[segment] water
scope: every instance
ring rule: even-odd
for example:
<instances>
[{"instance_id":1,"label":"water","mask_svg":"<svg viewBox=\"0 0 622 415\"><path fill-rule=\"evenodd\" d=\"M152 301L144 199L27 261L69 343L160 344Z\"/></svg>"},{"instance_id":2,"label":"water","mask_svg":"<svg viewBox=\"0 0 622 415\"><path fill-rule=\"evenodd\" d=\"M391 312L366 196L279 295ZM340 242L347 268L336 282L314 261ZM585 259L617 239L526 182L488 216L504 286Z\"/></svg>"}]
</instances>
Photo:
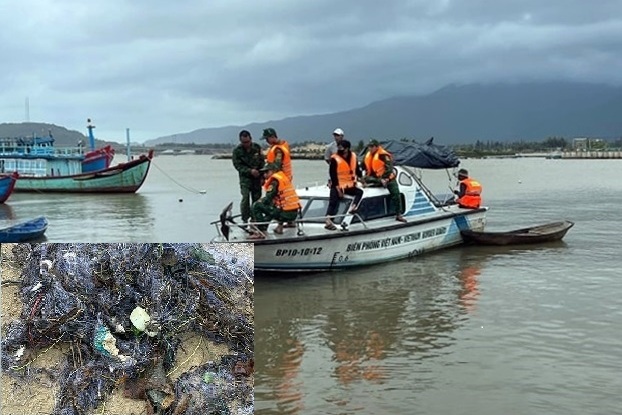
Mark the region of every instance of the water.
<instances>
[{"instance_id":1,"label":"water","mask_svg":"<svg viewBox=\"0 0 622 415\"><path fill-rule=\"evenodd\" d=\"M161 156L154 158L146 181L136 194L101 195L41 194L14 193L4 206L0 205L0 227L40 215L45 215L50 223L45 237L48 242L124 242L130 241L143 242L206 242L216 236L216 229L209 223L217 218L223 207L231 201L238 201L237 173L233 168L230 160L213 160L208 156L189 156ZM115 162L122 162L124 158L116 158Z\"/></svg>"},{"instance_id":2,"label":"water","mask_svg":"<svg viewBox=\"0 0 622 415\"><path fill-rule=\"evenodd\" d=\"M622 289L620 244L622 200L621 160L488 159L462 162L484 186L484 201L489 207L488 230L506 230L564 219L576 222L562 242L531 247L460 247L405 261L348 271L308 275L297 278L257 278L255 291L256 347L256 413L261 414L578 414L622 414L622 359ZM50 222L46 240L53 242L123 242L208 242L217 232L210 224L229 201L239 201L237 175L229 160L213 160L205 156L157 156L144 185L136 195L58 195L14 194L5 206L0 206L0 224L45 214ZM328 168L322 161L294 161L295 183L325 182ZM449 179L444 171L424 175L433 189L448 191Z\"/></svg>"},{"instance_id":3,"label":"water","mask_svg":"<svg viewBox=\"0 0 622 415\"><path fill-rule=\"evenodd\" d=\"M576 222L562 242L526 247L458 247L406 261L348 271L285 278L257 277L255 305L256 329L256 414L561 414L621 414L622 287L620 251L622 183L617 176L622 169L621 160L490 160L464 160L462 165L484 184L485 203L489 206L488 230L506 230L564 219ZM447 189L445 172L438 172L430 181Z\"/></svg>"}]
</instances>

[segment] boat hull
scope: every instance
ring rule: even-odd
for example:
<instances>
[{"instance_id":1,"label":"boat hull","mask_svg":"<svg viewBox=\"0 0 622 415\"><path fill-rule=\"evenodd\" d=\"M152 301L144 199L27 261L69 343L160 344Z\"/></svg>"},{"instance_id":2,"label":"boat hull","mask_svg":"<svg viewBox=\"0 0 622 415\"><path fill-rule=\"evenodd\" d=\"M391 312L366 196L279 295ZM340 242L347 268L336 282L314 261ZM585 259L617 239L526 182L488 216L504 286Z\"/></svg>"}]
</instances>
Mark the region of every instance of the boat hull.
<instances>
[{"instance_id":1,"label":"boat hull","mask_svg":"<svg viewBox=\"0 0 622 415\"><path fill-rule=\"evenodd\" d=\"M13 174L0 177L0 203L4 203L9 197L13 191L18 177L17 173L13 173Z\"/></svg>"},{"instance_id":2,"label":"boat hull","mask_svg":"<svg viewBox=\"0 0 622 415\"><path fill-rule=\"evenodd\" d=\"M153 151L146 155L142 155L137 159L105 169L97 171L75 175L65 176L28 177L20 176L15 185L15 191L22 192L61 193L132 193L137 191L143 183L147 175L153 155Z\"/></svg>"},{"instance_id":3,"label":"boat hull","mask_svg":"<svg viewBox=\"0 0 622 415\"><path fill-rule=\"evenodd\" d=\"M45 217L40 217L35 219L20 223L4 229L0 229L0 243L15 243L34 240L41 238L44 234L49 223Z\"/></svg>"},{"instance_id":4,"label":"boat hull","mask_svg":"<svg viewBox=\"0 0 622 415\"><path fill-rule=\"evenodd\" d=\"M389 219L381 225L366 229L353 229L345 231L334 231L330 234L311 235L302 238L296 235L297 229L287 229L282 238L255 241L255 270L267 272L298 272L334 270L374 264L415 257L425 253L458 245L463 242L460 231L466 229L484 229L486 208L477 210L466 210L462 213L411 221L405 224ZM287 232L291 232L291 238L287 238Z\"/></svg>"},{"instance_id":5,"label":"boat hull","mask_svg":"<svg viewBox=\"0 0 622 415\"><path fill-rule=\"evenodd\" d=\"M505 232L488 232L469 230L465 230L461 232L465 242L481 245L495 245L499 246L508 245L520 245L542 243L558 241L563 238L574 223L569 221L560 221L542 225Z\"/></svg>"}]
</instances>

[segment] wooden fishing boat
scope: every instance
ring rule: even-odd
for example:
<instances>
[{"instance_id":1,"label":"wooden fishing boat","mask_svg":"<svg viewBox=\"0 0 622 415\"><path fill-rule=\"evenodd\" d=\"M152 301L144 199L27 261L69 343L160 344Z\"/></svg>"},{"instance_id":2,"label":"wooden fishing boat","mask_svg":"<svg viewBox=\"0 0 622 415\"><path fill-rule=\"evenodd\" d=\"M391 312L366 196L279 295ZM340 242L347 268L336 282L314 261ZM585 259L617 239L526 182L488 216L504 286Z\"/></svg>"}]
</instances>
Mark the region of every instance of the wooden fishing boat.
<instances>
[{"instance_id":1,"label":"wooden fishing boat","mask_svg":"<svg viewBox=\"0 0 622 415\"><path fill-rule=\"evenodd\" d=\"M14 243L35 240L42 237L47 229L48 223L47 219L44 217L40 217L23 222L4 228L0 229L0 243Z\"/></svg>"},{"instance_id":2,"label":"wooden fishing boat","mask_svg":"<svg viewBox=\"0 0 622 415\"><path fill-rule=\"evenodd\" d=\"M16 172L20 175L15 186L15 191L28 192L110 193L135 193L145 180L153 154L153 150L137 159L111 166L115 151L110 145L96 149L93 131L94 127L89 118L88 122L89 142L89 150L85 152L81 141L77 147L54 147L54 139L50 133L48 137L6 138L0 139L0 173Z\"/></svg>"},{"instance_id":3,"label":"wooden fishing boat","mask_svg":"<svg viewBox=\"0 0 622 415\"><path fill-rule=\"evenodd\" d=\"M4 203L9 197L13 191L16 181L18 177L18 173L11 173L13 174L5 175L0 177L0 203Z\"/></svg>"},{"instance_id":4,"label":"wooden fishing boat","mask_svg":"<svg viewBox=\"0 0 622 415\"><path fill-rule=\"evenodd\" d=\"M558 241L562 239L574 223L570 221L559 221L546 224L530 227L504 232L490 232L470 230L461 230L461 234L465 242L482 245L512 245L531 244Z\"/></svg>"},{"instance_id":5,"label":"wooden fishing boat","mask_svg":"<svg viewBox=\"0 0 622 415\"><path fill-rule=\"evenodd\" d=\"M153 149L148 154L144 154L136 159L97 171L63 176L36 176L32 177L20 175L15 186L15 191L19 192L60 193L132 193L137 191L143 183L147 175L153 155Z\"/></svg>"}]
</instances>

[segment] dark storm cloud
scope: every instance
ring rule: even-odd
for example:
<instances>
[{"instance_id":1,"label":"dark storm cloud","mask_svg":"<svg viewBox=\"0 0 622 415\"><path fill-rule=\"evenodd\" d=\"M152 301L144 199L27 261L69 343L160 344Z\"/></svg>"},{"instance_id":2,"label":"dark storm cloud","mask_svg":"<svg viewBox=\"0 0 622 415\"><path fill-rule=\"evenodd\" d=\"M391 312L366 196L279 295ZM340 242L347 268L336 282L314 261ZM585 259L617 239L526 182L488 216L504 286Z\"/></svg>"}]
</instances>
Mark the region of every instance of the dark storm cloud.
<instances>
[{"instance_id":1,"label":"dark storm cloud","mask_svg":"<svg viewBox=\"0 0 622 415\"><path fill-rule=\"evenodd\" d=\"M506 1L396 0L383 2L362 0L292 2L288 0L253 2L239 0L201 1L43 1L27 0L0 5L0 53L5 63L1 76L0 107L4 122L24 121L24 99L29 96L31 120L54 123L83 131L85 118L92 117L98 122L98 136L122 141L126 126L132 128L134 140L142 140L206 127L253 122L304 114L325 113L363 106L373 101L396 95L429 93L451 83L461 83L561 79L622 84L622 3L618 1Z\"/></svg>"}]
</instances>

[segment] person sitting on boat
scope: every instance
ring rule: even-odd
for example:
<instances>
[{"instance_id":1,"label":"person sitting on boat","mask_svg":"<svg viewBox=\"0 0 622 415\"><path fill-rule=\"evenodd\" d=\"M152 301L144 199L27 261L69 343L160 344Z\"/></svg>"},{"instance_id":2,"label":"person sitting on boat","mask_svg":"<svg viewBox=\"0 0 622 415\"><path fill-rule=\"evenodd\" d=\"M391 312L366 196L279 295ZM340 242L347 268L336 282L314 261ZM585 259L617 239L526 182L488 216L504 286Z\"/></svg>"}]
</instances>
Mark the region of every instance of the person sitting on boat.
<instances>
[{"instance_id":1,"label":"person sitting on boat","mask_svg":"<svg viewBox=\"0 0 622 415\"><path fill-rule=\"evenodd\" d=\"M356 186L358 180L362 176L360 168L358 164L356 154L351 152L351 143L347 140L340 140L337 149L337 153L332 155L329 166L330 186L330 196L329 203L326 214L326 223L325 228L331 230L336 230L336 227L332 220L338 211L339 200L343 198L345 194L355 196L348 213L355 213L364 191Z\"/></svg>"},{"instance_id":2,"label":"person sitting on boat","mask_svg":"<svg viewBox=\"0 0 622 415\"><path fill-rule=\"evenodd\" d=\"M269 163L261 170L264 174L265 181L264 188L266 192L264 196L252 205L252 214L256 221L260 223L257 227L259 232L253 232L250 236L251 239L260 239L265 237L264 232L267 230L268 224L271 220L276 220L279 222L274 232L278 234L283 234L283 223L288 222L293 223L298 215L300 208L300 200L293 185L285 173L274 163Z\"/></svg>"},{"instance_id":3,"label":"person sitting on boat","mask_svg":"<svg viewBox=\"0 0 622 415\"><path fill-rule=\"evenodd\" d=\"M339 144L344 138L345 132L340 128L336 128L333 132L333 136L334 140L329 144L326 147L324 158L327 164L330 164L332 155L337 153Z\"/></svg>"},{"instance_id":4,"label":"person sitting on boat","mask_svg":"<svg viewBox=\"0 0 622 415\"><path fill-rule=\"evenodd\" d=\"M276 164L279 171L283 171L291 182L293 179L293 173L291 161L290 147L287 141L278 138L276 131L272 128L264 128L262 138L265 139L270 146L266 154L266 162Z\"/></svg>"},{"instance_id":5,"label":"person sitting on boat","mask_svg":"<svg viewBox=\"0 0 622 415\"><path fill-rule=\"evenodd\" d=\"M363 182L367 185L376 186L380 185L388 189L392 202L396 209L396 220L402 222L407 222L401 213L403 209L399 189L393 167L392 155L381 146L378 140L372 139L368 145L368 151L365 156L364 163L366 174Z\"/></svg>"},{"instance_id":6,"label":"person sitting on boat","mask_svg":"<svg viewBox=\"0 0 622 415\"><path fill-rule=\"evenodd\" d=\"M458 171L459 189L454 191L456 198L456 202L461 208L476 209L480 207L481 201L482 186L479 182L469 177L469 172L465 169L461 169Z\"/></svg>"},{"instance_id":7,"label":"person sitting on boat","mask_svg":"<svg viewBox=\"0 0 622 415\"><path fill-rule=\"evenodd\" d=\"M243 223L247 223L251 216L251 199L253 204L261 197L262 191L262 175L259 170L264 167L264 159L260 145L252 142L252 137L249 131L243 129L239 134L239 138L240 144L233 149L232 160L233 164L239 175L239 182L242 198L240 204L241 219Z\"/></svg>"}]
</instances>

